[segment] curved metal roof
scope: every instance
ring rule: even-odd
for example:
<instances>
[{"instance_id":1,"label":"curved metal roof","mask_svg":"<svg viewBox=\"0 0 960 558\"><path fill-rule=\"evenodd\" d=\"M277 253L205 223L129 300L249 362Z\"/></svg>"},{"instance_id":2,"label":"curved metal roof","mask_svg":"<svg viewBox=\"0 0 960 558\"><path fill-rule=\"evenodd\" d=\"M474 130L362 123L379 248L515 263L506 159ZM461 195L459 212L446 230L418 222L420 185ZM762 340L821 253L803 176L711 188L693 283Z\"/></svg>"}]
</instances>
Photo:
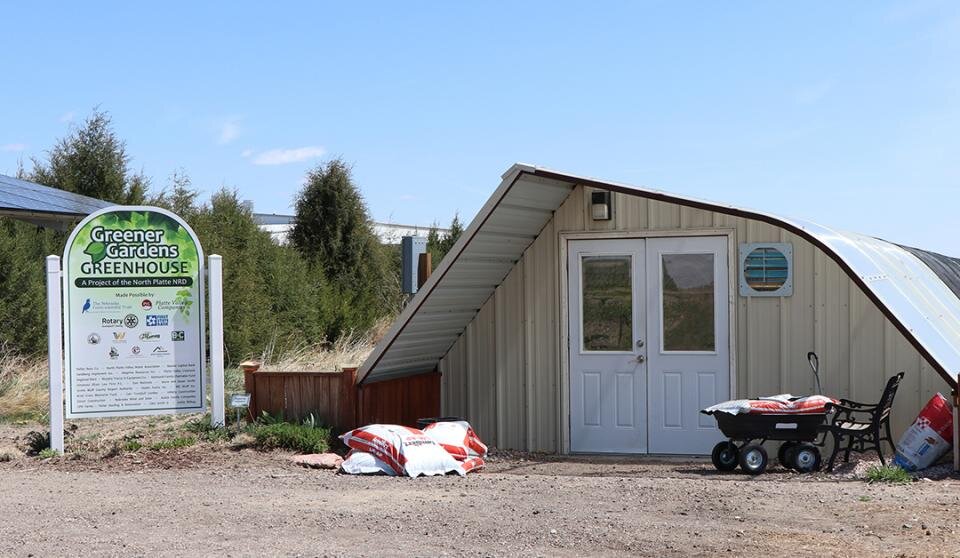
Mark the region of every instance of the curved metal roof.
<instances>
[{"instance_id":1,"label":"curved metal roof","mask_svg":"<svg viewBox=\"0 0 960 558\"><path fill-rule=\"evenodd\" d=\"M960 366L960 260L905 247L860 234L836 230L808 222L652 190L563 173L517 163L504 174L502 182L435 271L403 311L359 370L358 381L367 382L434 370L483 305L574 188L583 185L766 222L799 235L820 248L836 262L950 384L955 385Z\"/></svg>"}]
</instances>

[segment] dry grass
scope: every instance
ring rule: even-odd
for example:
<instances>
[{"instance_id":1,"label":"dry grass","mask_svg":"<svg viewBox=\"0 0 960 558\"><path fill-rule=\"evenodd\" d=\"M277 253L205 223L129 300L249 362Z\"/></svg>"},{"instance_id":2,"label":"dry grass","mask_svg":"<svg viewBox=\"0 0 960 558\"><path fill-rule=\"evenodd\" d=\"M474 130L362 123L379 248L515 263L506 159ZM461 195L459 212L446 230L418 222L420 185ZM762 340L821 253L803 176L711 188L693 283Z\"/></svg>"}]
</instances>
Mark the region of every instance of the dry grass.
<instances>
[{"instance_id":1,"label":"dry grass","mask_svg":"<svg viewBox=\"0 0 960 558\"><path fill-rule=\"evenodd\" d=\"M260 358L261 370L270 371L336 371L345 367L358 366L363 362L373 349L377 341L385 332L386 326L379 324L365 335L349 335L343 337L331 345L325 344L302 345L292 349L277 351L275 343L271 342L265 349Z\"/></svg>"},{"instance_id":2,"label":"dry grass","mask_svg":"<svg viewBox=\"0 0 960 558\"><path fill-rule=\"evenodd\" d=\"M335 371L345 367L358 366L369 355L377 341L383 336L390 324L390 320L382 320L366 334L345 336L331 345L304 345L288 350L277 350L277 344L273 341L266 347L261 356L262 370L283 371ZM0 419L14 420L21 419L41 420L48 411L48 369L46 359L41 357L26 357L0 345ZM228 391L243 391L243 375L236 369L227 369L225 373Z\"/></svg>"},{"instance_id":3,"label":"dry grass","mask_svg":"<svg viewBox=\"0 0 960 558\"><path fill-rule=\"evenodd\" d=\"M45 358L27 357L9 349L3 344L0 348L0 418L37 418L47 413L49 409L48 396L48 366Z\"/></svg>"}]
</instances>

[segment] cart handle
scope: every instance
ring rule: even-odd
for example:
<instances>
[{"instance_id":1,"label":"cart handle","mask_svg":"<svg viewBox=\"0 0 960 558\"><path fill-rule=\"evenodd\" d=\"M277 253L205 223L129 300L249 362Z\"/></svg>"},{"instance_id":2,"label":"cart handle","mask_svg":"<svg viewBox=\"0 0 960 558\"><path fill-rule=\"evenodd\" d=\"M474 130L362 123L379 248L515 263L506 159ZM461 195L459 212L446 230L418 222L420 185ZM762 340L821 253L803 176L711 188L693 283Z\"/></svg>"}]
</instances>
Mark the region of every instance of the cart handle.
<instances>
[{"instance_id":1,"label":"cart handle","mask_svg":"<svg viewBox=\"0 0 960 558\"><path fill-rule=\"evenodd\" d=\"M819 374L819 361L818 356L815 352L811 351L807 353L807 358L815 377L817 389L817 393L821 395L823 394Z\"/></svg>"}]
</instances>

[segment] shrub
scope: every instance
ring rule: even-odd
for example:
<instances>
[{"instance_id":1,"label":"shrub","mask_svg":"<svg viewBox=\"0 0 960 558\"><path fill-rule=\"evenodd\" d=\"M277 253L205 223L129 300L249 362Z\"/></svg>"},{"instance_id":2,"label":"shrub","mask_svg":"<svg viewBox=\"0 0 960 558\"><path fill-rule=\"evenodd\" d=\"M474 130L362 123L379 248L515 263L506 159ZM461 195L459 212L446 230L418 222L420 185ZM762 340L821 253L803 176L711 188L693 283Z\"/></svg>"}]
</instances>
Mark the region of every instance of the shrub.
<instances>
[{"instance_id":1,"label":"shrub","mask_svg":"<svg viewBox=\"0 0 960 558\"><path fill-rule=\"evenodd\" d=\"M56 457L60 455L58 451L50 448L46 448L37 453L38 457L42 459L46 459Z\"/></svg>"},{"instance_id":2,"label":"shrub","mask_svg":"<svg viewBox=\"0 0 960 558\"><path fill-rule=\"evenodd\" d=\"M913 477L905 470L900 467L893 465L888 465L884 466L874 466L869 469L866 474L866 482L873 483L907 484L913 481Z\"/></svg>"},{"instance_id":3,"label":"shrub","mask_svg":"<svg viewBox=\"0 0 960 558\"><path fill-rule=\"evenodd\" d=\"M41 454L45 450L50 448L51 445L50 432L41 432L33 431L26 434L24 438L27 446L26 451L27 455L34 456Z\"/></svg>"},{"instance_id":4,"label":"shrub","mask_svg":"<svg viewBox=\"0 0 960 558\"><path fill-rule=\"evenodd\" d=\"M331 432L329 428L317 426L312 416L305 423L299 424L284 422L259 423L251 426L251 432L255 439L257 447L264 449L285 449L303 453L323 453L329 450Z\"/></svg>"},{"instance_id":5,"label":"shrub","mask_svg":"<svg viewBox=\"0 0 960 558\"><path fill-rule=\"evenodd\" d=\"M197 435L197 438L212 442L227 440L232 436L226 426L212 426L210 414L207 414L202 417L187 421L184 425L184 429ZM231 419L229 411L225 416L225 423L229 423Z\"/></svg>"}]
</instances>

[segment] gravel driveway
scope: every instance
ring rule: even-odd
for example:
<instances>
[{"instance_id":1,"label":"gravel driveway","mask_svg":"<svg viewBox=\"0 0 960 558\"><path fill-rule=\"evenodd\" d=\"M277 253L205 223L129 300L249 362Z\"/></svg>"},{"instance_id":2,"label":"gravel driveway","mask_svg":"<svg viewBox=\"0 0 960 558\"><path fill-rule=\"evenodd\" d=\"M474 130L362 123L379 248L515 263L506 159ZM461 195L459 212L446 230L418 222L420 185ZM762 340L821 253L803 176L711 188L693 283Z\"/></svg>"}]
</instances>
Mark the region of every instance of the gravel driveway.
<instances>
[{"instance_id":1,"label":"gravel driveway","mask_svg":"<svg viewBox=\"0 0 960 558\"><path fill-rule=\"evenodd\" d=\"M805 477L776 469L758 478L716 473L708 462L694 460L564 459L508 454L495 455L485 471L468 477L419 478L353 477L290 465L287 454L195 447L178 450L141 452L97 460L56 458L48 461L26 458L0 464L0 509L5 511L0 528L0 556L158 556L485 555L624 555L671 556L727 554L741 556L960 556L960 481L956 478L884 487L836 477Z\"/></svg>"}]
</instances>

